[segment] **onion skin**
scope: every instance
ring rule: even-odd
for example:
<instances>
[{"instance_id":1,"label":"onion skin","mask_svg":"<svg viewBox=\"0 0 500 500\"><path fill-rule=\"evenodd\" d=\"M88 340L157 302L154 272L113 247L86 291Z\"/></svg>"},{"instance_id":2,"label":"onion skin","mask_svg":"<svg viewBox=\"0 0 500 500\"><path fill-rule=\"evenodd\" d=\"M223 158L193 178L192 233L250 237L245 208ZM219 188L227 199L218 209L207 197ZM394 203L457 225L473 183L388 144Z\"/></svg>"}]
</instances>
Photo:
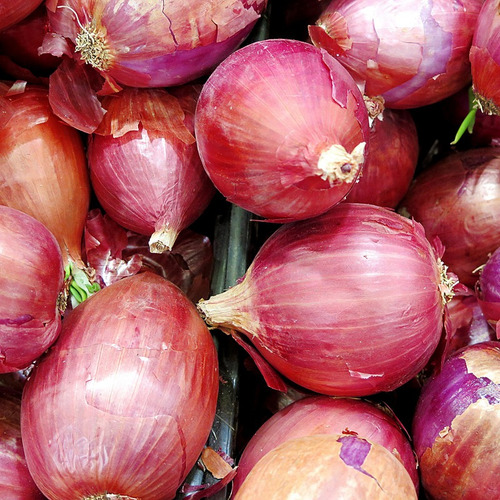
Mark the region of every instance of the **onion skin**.
<instances>
[{"instance_id":1,"label":"onion skin","mask_svg":"<svg viewBox=\"0 0 500 500\"><path fill-rule=\"evenodd\" d=\"M453 153L432 165L416 177L399 206L398 211L410 215L424 226L427 237L431 240L438 235L445 248L443 259L453 273L457 275L461 283L473 288L479 276L473 270L484 264L490 252L496 250L500 241L500 226L497 221L500 210L500 148L494 148L479 148Z\"/></svg>"},{"instance_id":2,"label":"onion skin","mask_svg":"<svg viewBox=\"0 0 500 500\"><path fill-rule=\"evenodd\" d=\"M468 56L482 0L468 0L457 2L446 0L410 0L406 1L392 0L381 3L370 0L333 0L309 30L310 36L314 44L327 50L345 65L364 89L365 94L370 97L382 96L387 108L410 109L435 103L455 93L470 82L470 65Z\"/></svg>"},{"instance_id":3,"label":"onion skin","mask_svg":"<svg viewBox=\"0 0 500 500\"><path fill-rule=\"evenodd\" d=\"M423 388L417 406L413 423L413 437L419 461L423 487L433 499L480 498L498 498L500 491L498 476L500 472L500 450L498 446L500 423L500 342L492 341L467 347L457 352L445 362L440 373L431 378Z\"/></svg>"},{"instance_id":4,"label":"onion skin","mask_svg":"<svg viewBox=\"0 0 500 500\"><path fill-rule=\"evenodd\" d=\"M292 381L301 386L319 393L341 396L362 396L395 389L409 380L423 368L438 344L441 335L443 308L441 266L420 225L384 208L362 204L342 203L321 216L281 227L262 246L241 282L228 290L197 304L208 324L229 332L234 329L245 334L272 366Z\"/></svg>"},{"instance_id":5,"label":"onion skin","mask_svg":"<svg viewBox=\"0 0 500 500\"><path fill-rule=\"evenodd\" d=\"M63 290L64 275L61 252L57 241L44 225L32 217L15 209L0 205L0 373L14 372L27 367L55 342L61 330L61 315L58 307L60 294Z\"/></svg>"},{"instance_id":6,"label":"onion skin","mask_svg":"<svg viewBox=\"0 0 500 500\"><path fill-rule=\"evenodd\" d=\"M27 464L37 485L46 496L54 500L84 499L108 493L144 500L171 499L200 454L209 433L215 413L218 387L218 366L216 350L210 334L193 305L175 285L152 273L141 273L106 287L85 301L65 318L60 339L34 369L24 389L21 412L21 428Z\"/></svg>"},{"instance_id":7,"label":"onion skin","mask_svg":"<svg viewBox=\"0 0 500 500\"><path fill-rule=\"evenodd\" d=\"M476 102L480 110L488 114L500 115L500 42L500 0L485 0L479 15L469 55L471 69L473 89L476 95Z\"/></svg>"},{"instance_id":8,"label":"onion skin","mask_svg":"<svg viewBox=\"0 0 500 500\"><path fill-rule=\"evenodd\" d=\"M347 202L366 203L387 207L395 208L407 192L413 178L416 169L419 153L419 145L416 124L409 111L384 109L382 120L375 119L370 129L370 154L363 167L361 174L346 198Z\"/></svg>"},{"instance_id":9,"label":"onion skin","mask_svg":"<svg viewBox=\"0 0 500 500\"><path fill-rule=\"evenodd\" d=\"M383 447L352 435L315 435L297 438L287 441L265 455L252 470L235 496L233 500L253 500L259 498L270 500L280 500L284 498L307 498L311 500L321 500L329 498L356 499L362 498L379 499L393 498L404 499L418 499L410 475L395 456Z\"/></svg>"},{"instance_id":10,"label":"onion skin","mask_svg":"<svg viewBox=\"0 0 500 500\"><path fill-rule=\"evenodd\" d=\"M55 236L61 248L64 266L72 262L83 268L81 257L81 241L90 199L90 186L83 142L78 132L64 124L53 114L49 105L47 89L33 85L28 85L24 92L16 95L0 97L7 101L13 111L12 117L0 131L0 203L22 211L34 217L44 224Z\"/></svg>"},{"instance_id":11,"label":"onion skin","mask_svg":"<svg viewBox=\"0 0 500 500\"><path fill-rule=\"evenodd\" d=\"M304 42L285 39L276 39L255 42L233 53L215 69L203 87L196 110L195 127L199 153L206 171L218 190L231 202L255 214L272 221L287 222L308 218L324 212L342 200L352 187L360 171L369 138L368 113L361 94L355 83L345 69L327 53ZM350 157L331 151L336 146Z\"/></svg>"},{"instance_id":12,"label":"onion skin","mask_svg":"<svg viewBox=\"0 0 500 500\"><path fill-rule=\"evenodd\" d=\"M42 2L42 0L0 0L0 30L3 30L21 21L37 8Z\"/></svg>"},{"instance_id":13,"label":"onion skin","mask_svg":"<svg viewBox=\"0 0 500 500\"><path fill-rule=\"evenodd\" d=\"M500 318L500 247L494 251L480 271L480 275L476 287L476 291L481 309L491 326L498 330L498 325Z\"/></svg>"},{"instance_id":14,"label":"onion skin","mask_svg":"<svg viewBox=\"0 0 500 500\"><path fill-rule=\"evenodd\" d=\"M384 408L367 401L351 398L333 398L325 396L310 396L293 403L274 415L261 426L246 445L238 463L238 471L233 483L233 496L237 492L246 477L261 457L284 442L299 437L320 434L353 434L374 443L380 444L400 460L410 475L418 492L419 478L414 454L407 436L394 418Z\"/></svg>"},{"instance_id":15,"label":"onion skin","mask_svg":"<svg viewBox=\"0 0 500 500\"><path fill-rule=\"evenodd\" d=\"M188 85L170 91L159 89L125 89L120 93L104 99L103 105L108 111L96 133L89 138L88 157L92 185L101 205L109 216L122 226L137 233L150 236L150 252L161 253L171 249L179 233L197 219L206 208L214 195L215 189L205 172L198 154L194 135L194 112L200 88L196 85Z\"/></svg>"}]
</instances>

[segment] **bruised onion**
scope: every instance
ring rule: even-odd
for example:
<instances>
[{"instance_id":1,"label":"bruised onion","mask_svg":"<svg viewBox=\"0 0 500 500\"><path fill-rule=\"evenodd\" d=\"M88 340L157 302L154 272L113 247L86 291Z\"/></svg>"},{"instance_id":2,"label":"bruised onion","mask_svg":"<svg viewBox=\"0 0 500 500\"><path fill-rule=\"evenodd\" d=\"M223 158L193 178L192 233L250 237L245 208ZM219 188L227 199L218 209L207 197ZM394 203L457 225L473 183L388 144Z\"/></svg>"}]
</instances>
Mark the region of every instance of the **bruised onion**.
<instances>
[{"instance_id":1,"label":"bruised onion","mask_svg":"<svg viewBox=\"0 0 500 500\"><path fill-rule=\"evenodd\" d=\"M175 285L152 273L141 273L104 288L70 312L64 320L62 331L57 343L36 365L24 388L21 411L21 430L27 464L36 484L47 497L56 500L110 498L132 498L146 500L171 499L202 451L214 419L218 389L218 366L216 350L211 336L192 303Z\"/></svg>"},{"instance_id":2,"label":"bruised onion","mask_svg":"<svg viewBox=\"0 0 500 500\"><path fill-rule=\"evenodd\" d=\"M353 435L324 435L323 434L296 438L285 442L265 455L250 472L235 496L233 500L253 500L259 498L269 500L281 500L285 498L306 498L313 500L328 498L357 499L361 498L380 499L417 499L415 489L409 474L398 459L384 447Z\"/></svg>"},{"instance_id":3,"label":"bruised onion","mask_svg":"<svg viewBox=\"0 0 500 500\"><path fill-rule=\"evenodd\" d=\"M233 483L233 494L235 494L253 467L264 455L284 442L299 437L320 434L354 435L385 447L404 465L412 479L416 489L418 490L419 479L415 457L407 435L390 411L367 400L348 398L335 398L324 396L311 396L292 403L274 415L261 426L246 445L238 463L237 473Z\"/></svg>"},{"instance_id":4,"label":"bruised onion","mask_svg":"<svg viewBox=\"0 0 500 500\"><path fill-rule=\"evenodd\" d=\"M197 304L208 324L230 333L235 330L245 335L268 362L291 381L316 392L333 395L358 396L393 390L408 381L424 367L438 344L441 335L444 301L453 284L437 254L426 238L421 225L385 208L365 204L341 203L323 215L283 226L270 236L260 249L242 280L233 287Z\"/></svg>"},{"instance_id":5,"label":"bruised onion","mask_svg":"<svg viewBox=\"0 0 500 500\"><path fill-rule=\"evenodd\" d=\"M470 82L469 50L483 0L466 0L459 2L447 0L392 0L381 2L370 0L333 0L320 16L314 25L309 27L309 34L314 44L327 50L345 65L364 89L364 93L370 97L381 96L389 108L415 108L435 103L455 93Z\"/></svg>"},{"instance_id":6,"label":"bruised onion","mask_svg":"<svg viewBox=\"0 0 500 500\"><path fill-rule=\"evenodd\" d=\"M498 323L500 323L500 247L492 253L485 265L481 268L478 282L476 287L480 306L485 316L492 326L500 333Z\"/></svg>"},{"instance_id":7,"label":"bruised onion","mask_svg":"<svg viewBox=\"0 0 500 500\"><path fill-rule=\"evenodd\" d=\"M324 212L342 200L352 187L362 167L369 138L368 113L361 94L354 81L343 67L325 52L301 41L282 39L255 42L233 53L215 69L203 87L196 110L195 127L199 152L206 171L217 188L230 202L267 219L279 221L290 221L308 218Z\"/></svg>"},{"instance_id":8,"label":"bruised onion","mask_svg":"<svg viewBox=\"0 0 500 500\"><path fill-rule=\"evenodd\" d=\"M3 30L21 21L34 11L42 2L42 0L0 0L0 30Z\"/></svg>"},{"instance_id":9,"label":"bruised onion","mask_svg":"<svg viewBox=\"0 0 500 500\"><path fill-rule=\"evenodd\" d=\"M444 260L452 272L457 275L461 283L473 288L478 276L474 271L485 262L489 254L500 245L500 226L497 221L500 210L500 148L491 148L478 148L452 153L430 166L416 177L399 206L399 211L413 217L424 226L427 236L431 240L437 236L445 246Z\"/></svg>"},{"instance_id":10,"label":"bruised onion","mask_svg":"<svg viewBox=\"0 0 500 500\"><path fill-rule=\"evenodd\" d=\"M60 248L55 238L42 223L30 216L13 208L0 205L0 373L15 372L28 366L53 344L61 331L61 316L59 308L62 300L64 273Z\"/></svg>"},{"instance_id":11,"label":"bruised onion","mask_svg":"<svg viewBox=\"0 0 500 500\"><path fill-rule=\"evenodd\" d=\"M149 245L151 253L161 253L172 248L179 232L189 226L205 210L216 191L204 170L198 154L194 134L194 113L200 86L186 85L169 91L162 89L137 89L127 88L118 94L104 99L103 104L107 112L100 126L89 139L88 158L92 186L101 205L109 216L122 226L137 233L150 236Z\"/></svg>"},{"instance_id":12,"label":"bruised onion","mask_svg":"<svg viewBox=\"0 0 500 500\"><path fill-rule=\"evenodd\" d=\"M423 487L433 499L480 498L498 498L500 494L500 485L498 478L500 471L500 449L498 445L500 435L500 342L492 341L469 346L457 352L445 362L439 374L433 376L423 387L415 412L413 424L413 438L419 461Z\"/></svg>"}]
</instances>

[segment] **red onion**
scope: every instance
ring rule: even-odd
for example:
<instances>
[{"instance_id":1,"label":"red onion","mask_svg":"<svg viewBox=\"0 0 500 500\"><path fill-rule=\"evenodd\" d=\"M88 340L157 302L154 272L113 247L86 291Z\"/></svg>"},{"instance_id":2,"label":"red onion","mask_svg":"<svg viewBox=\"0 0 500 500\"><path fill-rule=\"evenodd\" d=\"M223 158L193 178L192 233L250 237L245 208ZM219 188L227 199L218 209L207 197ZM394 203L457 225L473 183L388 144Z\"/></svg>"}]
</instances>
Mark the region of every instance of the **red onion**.
<instances>
[{"instance_id":1,"label":"red onion","mask_svg":"<svg viewBox=\"0 0 500 500\"><path fill-rule=\"evenodd\" d=\"M219 191L231 202L267 219L283 221L299 220L320 214L338 203L348 193L357 177L364 159L364 150L369 137L368 114L361 94L347 71L327 53L304 42L283 39L256 42L236 51L217 67L203 87L197 106L195 126L199 152L205 169Z\"/></svg>"},{"instance_id":2,"label":"red onion","mask_svg":"<svg viewBox=\"0 0 500 500\"><path fill-rule=\"evenodd\" d=\"M245 447L238 463L238 471L233 483L233 495L237 492L243 482L256 463L267 453L286 441L300 437L319 434L337 434L354 435L385 447L404 465L412 479L416 489L418 489L419 479L414 453L407 436L395 418L385 408L364 400L348 398L333 398L325 396L310 396L293 403L274 415L260 427Z\"/></svg>"},{"instance_id":3,"label":"red onion","mask_svg":"<svg viewBox=\"0 0 500 500\"><path fill-rule=\"evenodd\" d=\"M460 350L446 361L440 373L431 378L423 388L415 413L413 425L413 437L416 451L418 455L423 486L433 499L480 498L498 498L500 494L500 483L497 478L500 473L500 448L498 444L500 437L500 342L493 341L473 345Z\"/></svg>"},{"instance_id":4,"label":"red onion","mask_svg":"<svg viewBox=\"0 0 500 500\"><path fill-rule=\"evenodd\" d=\"M0 495L3 500L32 500L44 498L36 486L29 472L25 459L21 438L20 421L21 399L20 394L5 388L0 388Z\"/></svg>"},{"instance_id":5,"label":"red onion","mask_svg":"<svg viewBox=\"0 0 500 500\"><path fill-rule=\"evenodd\" d=\"M470 65L468 56L482 0L466 0L459 2L444 0L393 0L381 2L370 0L333 0L318 19L315 25L309 28L309 34L314 44L327 50L346 66L363 88L366 95L371 97L380 96L385 100L385 106L391 108L416 108L437 102L455 93L470 82Z\"/></svg>"},{"instance_id":6,"label":"red onion","mask_svg":"<svg viewBox=\"0 0 500 500\"><path fill-rule=\"evenodd\" d=\"M480 306L489 323L500 333L498 324L500 323L500 247L492 253L485 265L481 268L479 278L476 289Z\"/></svg>"},{"instance_id":7,"label":"red onion","mask_svg":"<svg viewBox=\"0 0 500 500\"><path fill-rule=\"evenodd\" d=\"M329 498L369 498L374 500L391 498L396 499L417 499L415 489L409 474L398 459L384 447L353 435L315 435L297 438L287 441L268 453L256 464L235 496L233 500L253 500L257 499L280 500L287 498L307 498L311 500L319 500Z\"/></svg>"},{"instance_id":8,"label":"red onion","mask_svg":"<svg viewBox=\"0 0 500 500\"><path fill-rule=\"evenodd\" d=\"M431 240L438 235L445 248L444 260L449 267L458 277L461 283L473 288L478 276L473 271L485 262L489 253L498 247L500 240L500 226L497 221L500 210L500 148L478 148L450 154L420 173L416 178L399 206L399 212L410 215L424 226L427 236Z\"/></svg>"},{"instance_id":9,"label":"red onion","mask_svg":"<svg viewBox=\"0 0 500 500\"><path fill-rule=\"evenodd\" d=\"M32 12L41 4L42 0L0 0L0 30L3 30L13 25L22 20Z\"/></svg>"},{"instance_id":10,"label":"red onion","mask_svg":"<svg viewBox=\"0 0 500 500\"><path fill-rule=\"evenodd\" d=\"M408 190L416 169L419 152L419 145L416 125L409 111L385 109L381 119L374 120L370 129L370 154L356 183L345 199L350 202L368 203L392 208L396 207Z\"/></svg>"},{"instance_id":11,"label":"red onion","mask_svg":"<svg viewBox=\"0 0 500 500\"><path fill-rule=\"evenodd\" d=\"M204 170L198 154L194 134L194 113L200 87L189 85L168 91L161 89L126 89L116 95L105 98L102 102L107 112L100 126L89 140L88 157L92 185L100 203L108 215L122 226L135 232L150 236L149 245L151 253L161 253L171 249L180 231L189 226L205 210L216 191Z\"/></svg>"},{"instance_id":12,"label":"red onion","mask_svg":"<svg viewBox=\"0 0 500 500\"><path fill-rule=\"evenodd\" d=\"M64 275L61 252L58 244L54 237L42 223L30 216L15 209L0 205L0 304L0 373L13 372L26 368L48 348L57 338L61 329L61 318L59 310L61 303L60 295L63 291L63 281Z\"/></svg>"},{"instance_id":13,"label":"red onion","mask_svg":"<svg viewBox=\"0 0 500 500\"><path fill-rule=\"evenodd\" d=\"M471 66L473 88L476 96L476 103L480 110L488 114L500 115L500 0L485 0L479 14L469 55Z\"/></svg>"},{"instance_id":14,"label":"red onion","mask_svg":"<svg viewBox=\"0 0 500 500\"><path fill-rule=\"evenodd\" d=\"M198 306L208 324L229 332L236 330L246 335L270 364L295 383L316 392L333 395L358 396L393 390L408 381L422 369L438 344L441 335L444 294L450 292L442 263L425 237L422 226L387 209L371 205L343 203L316 218L285 225L272 234L260 249L241 282L226 291L199 302Z\"/></svg>"},{"instance_id":15,"label":"red onion","mask_svg":"<svg viewBox=\"0 0 500 500\"><path fill-rule=\"evenodd\" d=\"M214 419L218 388L218 372L217 355L212 338L193 305L175 285L152 273L141 273L104 288L81 304L65 318L59 340L35 367L24 389L21 412L21 431L28 467L39 489L52 500L111 498L131 498L145 500L171 499L202 451Z\"/></svg>"}]
</instances>

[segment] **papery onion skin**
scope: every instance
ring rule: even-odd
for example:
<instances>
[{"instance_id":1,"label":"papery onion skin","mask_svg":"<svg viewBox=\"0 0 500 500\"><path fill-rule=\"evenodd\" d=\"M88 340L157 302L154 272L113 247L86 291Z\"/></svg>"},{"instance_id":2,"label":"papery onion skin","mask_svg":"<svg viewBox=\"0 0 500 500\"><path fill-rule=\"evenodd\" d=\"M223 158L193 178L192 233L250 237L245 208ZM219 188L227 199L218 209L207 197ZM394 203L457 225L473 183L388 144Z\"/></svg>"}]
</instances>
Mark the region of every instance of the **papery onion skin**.
<instances>
[{"instance_id":1,"label":"papery onion skin","mask_svg":"<svg viewBox=\"0 0 500 500\"><path fill-rule=\"evenodd\" d=\"M52 31L79 46L85 46L82 35L91 32L102 43L93 45L104 49L97 59L90 58L84 48L76 51L76 55L95 67L107 77L116 80L119 84L135 87L163 87L179 85L192 81L208 72L241 44L256 23L267 4L266 0L243 1L239 0L211 1L160 2L144 0L132 3L119 0L68 0L57 1L47 1Z\"/></svg>"},{"instance_id":2,"label":"papery onion skin","mask_svg":"<svg viewBox=\"0 0 500 500\"><path fill-rule=\"evenodd\" d=\"M363 87L367 97L383 96L387 108L416 108L437 102L455 93L470 82L470 65L468 56L482 0L466 0L459 3L446 0L419 0L374 2L370 0L333 0L309 31L313 43L326 49L347 67Z\"/></svg>"},{"instance_id":3,"label":"papery onion skin","mask_svg":"<svg viewBox=\"0 0 500 500\"><path fill-rule=\"evenodd\" d=\"M412 181L417 165L419 154L419 139L415 122L409 111L385 109L382 114L382 120L375 119L370 128L370 154L363 167L361 174L346 198L347 202L366 203L387 207L395 208L406 193Z\"/></svg>"},{"instance_id":4,"label":"papery onion skin","mask_svg":"<svg viewBox=\"0 0 500 500\"><path fill-rule=\"evenodd\" d=\"M500 0L485 0L479 15L469 55L471 66L472 82L477 104L482 111L488 114L500 115Z\"/></svg>"},{"instance_id":5,"label":"papery onion skin","mask_svg":"<svg viewBox=\"0 0 500 500\"><path fill-rule=\"evenodd\" d=\"M78 132L64 124L53 114L49 105L47 89L40 86L28 85L23 93L1 98L7 100L14 110L14 114L0 132L0 203L22 211L34 217L44 224L55 236L61 248L64 265L73 262L84 268L81 258L81 242L86 216L90 202L90 184L83 142Z\"/></svg>"},{"instance_id":6,"label":"papery onion skin","mask_svg":"<svg viewBox=\"0 0 500 500\"><path fill-rule=\"evenodd\" d=\"M196 220L207 207L216 190L205 172L198 154L194 135L194 113L200 87L196 85L188 85L169 91L162 89L127 89L104 100L103 105L109 109L98 130L89 138L88 157L92 185L100 203L108 215L123 227L144 235L151 236L150 248L153 253L161 253L172 248L178 234Z\"/></svg>"},{"instance_id":7,"label":"papery onion skin","mask_svg":"<svg viewBox=\"0 0 500 500\"><path fill-rule=\"evenodd\" d=\"M362 396L395 389L416 375L425 365L439 342L442 328L443 301L440 290L442 268L420 225L384 208L365 204L341 203L323 215L280 227L262 246L241 282L226 291L197 304L208 323L226 331L234 329L244 333L271 365L295 383L319 393L341 396Z\"/></svg>"},{"instance_id":8,"label":"papery onion skin","mask_svg":"<svg viewBox=\"0 0 500 500\"><path fill-rule=\"evenodd\" d=\"M25 459L21 438L20 421L21 399L21 394L7 388L1 386L0 391L0 495L3 500L32 500L45 498L36 486L29 472Z\"/></svg>"},{"instance_id":9,"label":"papery onion skin","mask_svg":"<svg viewBox=\"0 0 500 500\"><path fill-rule=\"evenodd\" d=\"M297 438L287 441L265 455L254 467L235 496L233 500L253 500L259 498L270 500L280 500L284 498L307 498L311 500L319 500L327 498L357 499L361 498L380 499L392 498L397 499L417 499L415 489L409 474L397 458L382 446L352 435L315 435Z\"/></svg>"},{"instance_id":10,"label":"papery onion skin","mask_svg":"<svg viewBox=\"0 0 500 500\"><path fill-rule=\"evenodd\" d=\"M32 217L15 209L0 204L0 373L14 372L26 368L54 343L61 330L61 315L59 309L59 297L63 289L64 275L61 252L57 241L44 225Z\"/></svg>"},{"instance_id":11,"label":"papery onion skin","mask_svg":"<svg viewBox=\"0 0 500 500\"><path fill-rule=\"evenodd\" d=\"M378 406L367 400L348 398L335 398L324 396L309 396L291 404L268 419L257 431L246 445L238 462L238 471L234 480L232 494L236 493L251 470L261 457L285 441L299 437L320 434L351 434L383 446L401 461L411 477L417 492L419 484L419 479L415 457L408 436L388 410Z\"/></svg>"},{"instance_id":12,"label":"papery onion skin","mask_svg":"<svg viewBox=\"0 0 500 500\"><path fill-rule=\"evenodd\" d=\"M476 287L476 291L481 309L489 322L493 327L498 329L497 325L500 319L500 247L494 251L480 271L479 279Z\"/></svg>"},{"instance_id":13,"label":"papery onion skin","mask_svg":"<svg viewBox=\"0 0 500 500\"><path fill-rule=\"evenodd\" d=\"M443 259L451 271L457 275L461 283L473 288L478 277L474 270L485 263L490 252L495 251L500 242L500 226L497 221L500 210L500 148L478 148L452 153L432 165L416 177L397 210L414 218L424 226L427 237L431 240L438 236L445 248Z\"/></svg>"},{"instance_id":14,"label":"papery onion skin","mask_svg":"<svg viewBox=\"0 0 500 500\"><path fill-rule=\"evenodd\" d=\"M171 499L200 454L208 436L215 414L218 386L218 368L217 355L211 335L197 313L195 307L175 285L152 273L141 273L104 288L81 304L65 318L59 340L34 369L24 389L21 412L21 429L27 464L37 485L46 496L54 500L87 499L106 494L149 500Z\"/></svg>"},{"instance_id":15,"label":"papery onion skin","mask_svg":"<svg viewBox=\"0 0 500 500\"><path fill-rule=\"evenodd\" d=\"M3 30L21 21L37 8L42 2L42 0L0 0L0 30Z\"/></svg>"},{"instance_id":16,"label":"papery onion skin","mask_svg":"<svg viewBox=\"0 0 500 500\"><path fill-rule=\"evenodd\" d=\"M203 87L196 111L195 128L199 152L205 169L218 190L231 202L267 219L282 222L303 219L322 213L342 200L352 187L358 175L367 153L369 136L368 115L361 93L350 76L339 63L326 53L307 43L288 39L277 39L256 42L236 51L217 67Z\"/></svg>"},{"instance_id":17,"label":"papery onion skin","mask_svg":"<svg viewBox=\"0 0 500 500\"><path fill-rule=\"evenodd\" d=\"M498 498L500 491L498 476L500 472L500 450L498 446L500 423L500 342L492 341L469 346L457 352L445 362L440 373L431 378L423 388L415 411L412 434L419 461L423 487L434 499L479 498Z\"/></svg>"}]
</instances>

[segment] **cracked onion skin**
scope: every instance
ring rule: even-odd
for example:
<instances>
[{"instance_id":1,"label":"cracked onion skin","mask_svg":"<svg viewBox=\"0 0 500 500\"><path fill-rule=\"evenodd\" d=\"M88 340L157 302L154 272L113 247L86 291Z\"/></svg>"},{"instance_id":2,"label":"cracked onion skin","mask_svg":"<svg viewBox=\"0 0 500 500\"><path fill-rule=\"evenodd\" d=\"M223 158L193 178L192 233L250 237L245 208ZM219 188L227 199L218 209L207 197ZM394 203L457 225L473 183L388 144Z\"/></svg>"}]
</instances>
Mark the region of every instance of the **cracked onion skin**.
<instances>
[{"instance_id":1,"label":"cracked onion skin","mask_svg":"<svg viewBox=\"0 0 500 500\"><path fill-rule=\"evenodd\" d=\"M152 273L146 272L124 279L101 290L71 311L65 319L59 340L37 364L24 388L21 411L21 429L27 464L36 484L47 497L53 500L78 500L94 498L129 498L145 500L171 499L199 456L210 431L215 413L218 387L218 361L213 339L192 303L175 285Z\"/></svg>"},{"instance_id":2,"label":"cracked onion skin","mask_svg":"<svg viewBox=\"0 0 500 500\"><path fill-rule=\"evenodd\" d=\"M340 396L362 396L395 389L411 379L425 366L438 344L443 324L444 298L441 293L450 287L442 280L443 267L438 256L426 238L421 225L385 208L365 204L341 203L321 216L281 226L262 246L242 280L231 288L197 304L207 323L229 333L236 329L251 341L266 360L287 378L301 386L319 393Z\"/></svg>"},{"instance_id":3,"label":"cracked onion skin","mask_svg":"<svg viewBox=\"0 0 500 500\"><path fill-rule=\"evenodd\" d=\"M447 359L440 372L427 381L423 388L414 414L412 434L416 452L418 456L423 487L432 499L477 499L498 498L500 494L500 448L498 444L500 437L500 341L488 341L463 348Z\"/></svg>"}]
</instances>

